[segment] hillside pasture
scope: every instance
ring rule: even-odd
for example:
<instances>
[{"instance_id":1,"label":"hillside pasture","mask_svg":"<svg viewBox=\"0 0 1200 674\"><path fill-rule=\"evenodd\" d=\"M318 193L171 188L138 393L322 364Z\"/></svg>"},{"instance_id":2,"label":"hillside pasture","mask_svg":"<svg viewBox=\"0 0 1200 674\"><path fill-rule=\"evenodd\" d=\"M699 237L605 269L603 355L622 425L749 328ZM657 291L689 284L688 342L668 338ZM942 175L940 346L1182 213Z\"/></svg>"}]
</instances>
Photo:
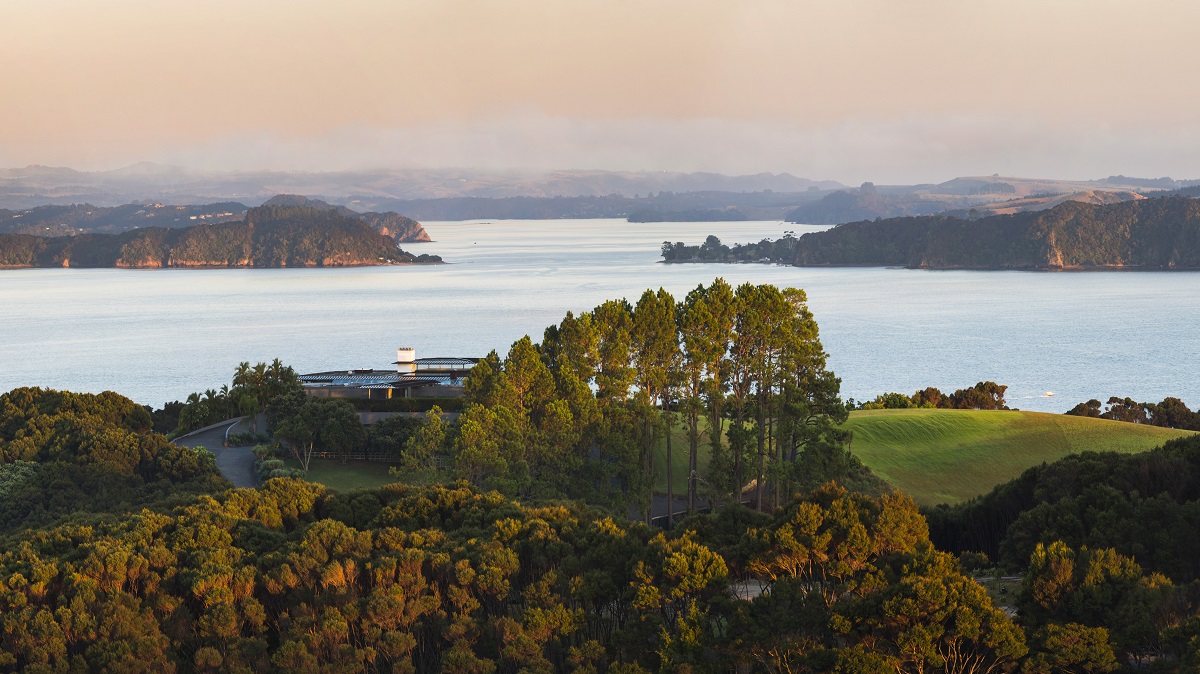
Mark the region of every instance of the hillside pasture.
<instances>
[{"instance_id":1,"label":"hillside pasture","mask_svg":"<svg viewBox=\"0 0 1200 674\"><path fill-rule=\"evenodd\" d=\"M1171 439L1187 436L1191 432L1107 420L1037 412L914 409L906 410L875 410L854 412L845 426L853 432L851 451L884 480L912 495L919 504L957 503L989 491L995 486L1016 477L1028 468L1085 451L1135 453L1152 449Z\"/></svg>"}]
</instances>

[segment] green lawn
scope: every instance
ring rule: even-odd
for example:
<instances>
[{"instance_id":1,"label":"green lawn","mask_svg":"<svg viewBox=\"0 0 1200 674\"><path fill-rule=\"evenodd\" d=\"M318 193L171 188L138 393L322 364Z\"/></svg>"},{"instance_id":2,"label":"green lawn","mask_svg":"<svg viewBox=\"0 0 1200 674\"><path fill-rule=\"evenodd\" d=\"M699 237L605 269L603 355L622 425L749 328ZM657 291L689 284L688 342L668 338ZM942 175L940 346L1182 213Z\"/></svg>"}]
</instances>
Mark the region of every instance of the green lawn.
<instances>
[{"instance_id":1,"label":"green lawn","mask_svg":"<svg viewBox=\"0 0 1200 674\"><path fill-rule=\"evenodd\" d=\"M689 446L686 421L681 416L674 425L672 436L672 458L674 493L678 495L687 495ZM708 475L708 467L711 456L710 438L708 432L709 425L705 418L700 418L700 436L697 459L699 475L703 478ZM654 463L656 476L655 485L656 492L665 494L667 488L666 465L666 444L664 439L658 443L654 456Z\"/></svg>"},{"instance_id":2,"label":"green lawn","mask_svg":"<svg viewBox=\"0 0 1200 674\"><path fill-rule=\"evenodd\" d=\"M321 484L338 491L347 491L358 488L370 488L382 486L397 481L387 472L393 464L373 461L349 461L345 463L330 459L313 459L310 464L310 469L306 479ZM300 468L299 463L290 458L286 460L287 467Z\"/></svg>"},{"instance_id":3,"label":"green lawn","mask_svg":"<svg viewBox=\"0 0 1200 674\"><path fill-rule=\"evenodd\" d=\"M1027 468L1084 451L1107 451L1134 453L1151 449L1170 439L1186 436L1189 432L1134 424L1056 414L1011 411L921 410L878 410L854 412L846 426L853 431L852 451L878 475L908 493L921 504L956 503L990 491L995 486L1018 476Z\"/></svg>"}]
</instances>

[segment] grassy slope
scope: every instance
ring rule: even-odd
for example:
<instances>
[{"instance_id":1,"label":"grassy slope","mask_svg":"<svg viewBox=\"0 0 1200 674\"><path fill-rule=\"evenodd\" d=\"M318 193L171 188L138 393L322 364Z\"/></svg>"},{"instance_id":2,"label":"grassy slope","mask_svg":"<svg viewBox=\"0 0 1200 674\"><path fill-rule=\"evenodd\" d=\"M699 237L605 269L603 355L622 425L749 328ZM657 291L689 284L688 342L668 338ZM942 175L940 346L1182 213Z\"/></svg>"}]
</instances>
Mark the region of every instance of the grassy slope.
<instances>
[{"instance_id":1,"label":"grassy slope","mask_svg":"<svg viewBox=\"0 0 1200 674\"><path fill-rule=\"evenodd\" d=\"M349 461L344 464L332 459L313 459L310 464L310 470L306 479L321 484L338 491L347 491L358 488L370 488L382 486L397 481L389 473L390 464L382 462L368 461ZM298 463L289 458L285 462L290 467L299 467Z\"/></svg>"},{"instance_id":2,"label":"grassy slope","mask_svg":"<svg viewBox=\"0 0 1200 674\"><path fill-rule=\"evenodd\" d=\"M998 484L1016 477L1027 468L1084 451L1109 451L1132 453L1150 449L1189 432L1104 420L1035 412L939 410L878 410L853 413L847 425L854 433L852 451L879 476L913 496L921 504L956 503L986 492Z\"/></svg>"},{"instance_id":3,"label":"grassy slope","mask_svg":"<svg viewBox=\"0 0 1200 674\"><path fill-rule=\"evenodd\" d=\"M672 436L672 459L674 491L675 495L687 495L688 460L689 456L689 443L687 435L687 422L680 416L674 425ZM698 472L703 479L707 475L711 451L710 439L708 429L709 425L705 418L700 418L700 437L697 455ZM666 466L666 439L659 441L654 453L654 463L656 476L655 485L656 492L665 494L667 489Z\"/></svg>"}]
</instances>

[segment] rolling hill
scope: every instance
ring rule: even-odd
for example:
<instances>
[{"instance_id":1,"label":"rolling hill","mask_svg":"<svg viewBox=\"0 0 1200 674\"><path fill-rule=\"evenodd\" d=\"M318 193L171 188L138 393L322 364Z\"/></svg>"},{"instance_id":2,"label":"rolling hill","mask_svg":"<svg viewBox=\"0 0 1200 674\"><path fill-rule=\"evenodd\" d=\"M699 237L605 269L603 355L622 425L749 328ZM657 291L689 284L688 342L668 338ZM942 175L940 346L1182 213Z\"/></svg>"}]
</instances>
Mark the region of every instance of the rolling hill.
<instances>
[{"instance_id":1,"label":"rolling hill","mask_svg":"<svg viewBox=\"0 0 1200 674\"><path fill-rule=\"evenodd\" d=\"M913 496L919 504L956 503L984 493L1033 466L1084 451L1141 452L1157 447L1168 440L1193 434L1185 431L1099 419L1036 412L915 409L859 411L852 414L846 426L853 431L852 452L879 476Z\"/></svg>"}]
</instances>

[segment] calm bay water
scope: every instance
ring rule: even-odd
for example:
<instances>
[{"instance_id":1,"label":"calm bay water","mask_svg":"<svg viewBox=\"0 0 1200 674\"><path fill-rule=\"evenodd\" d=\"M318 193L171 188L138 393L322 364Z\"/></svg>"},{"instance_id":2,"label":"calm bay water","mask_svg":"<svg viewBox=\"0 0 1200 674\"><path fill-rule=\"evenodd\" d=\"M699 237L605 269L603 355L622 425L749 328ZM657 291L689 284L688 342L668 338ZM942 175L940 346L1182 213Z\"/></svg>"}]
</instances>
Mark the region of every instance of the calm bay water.
<instances>
[{"instance_id":1,"label":"calm bay water","mask_svg":"<svg viewBox=\"0 0 1200 674\"><path fill-rule=\"evenodd\" d=\"M884 391L910 392L932 384L946 391L989 379L1009 385L1009 404L1024 409L1060 412L1083 400L1118 395L1156 401L1174 394L1194 408L1200 401L1200 273L1063 273L932 271L876 268L807 269L762 265L657 265L662 240L698 243L710 232L731 243L820 229L772 222L631 224L617 219L426 223L436 242L409 246L410 250L439 254L452 263L444 266L273 270L0 270L0 391L33 385L80 391L114 390L153 406L228 382L236 363L280 358L300 371L389 366L399 345L416 347L418 356L482 355L494 348L502 352L527 332L538 340L545 326L613 297L637 298L645 288L664 287L680 298L691 288L721 275L733 285L747 281L805 288L833 369L843 379L843 394L864 400Z\"/></svg>"}]
</instances>

